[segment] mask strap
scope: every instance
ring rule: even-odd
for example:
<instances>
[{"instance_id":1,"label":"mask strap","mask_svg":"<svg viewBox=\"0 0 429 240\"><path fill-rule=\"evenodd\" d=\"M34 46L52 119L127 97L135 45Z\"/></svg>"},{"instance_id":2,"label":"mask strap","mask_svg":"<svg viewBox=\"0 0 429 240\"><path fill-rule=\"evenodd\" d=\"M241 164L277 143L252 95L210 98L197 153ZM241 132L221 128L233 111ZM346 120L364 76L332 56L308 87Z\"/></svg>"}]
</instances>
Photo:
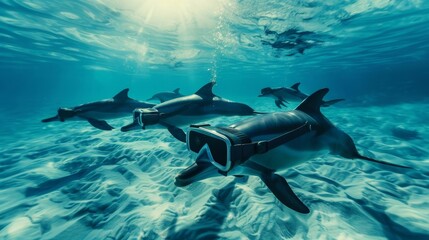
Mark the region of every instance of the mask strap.
<instances>
[{"instance_id":1,"label":"mask strap","mask_svg":"<svg viewBox=\"0 0 429 240\"><path fill-rule=\"evenodd\" d=\"M304 124L297 128L291 131L285 133L279 136L268 141L261 141L257 143L257 149L256 153L258 154L262 154L281 145L282 145L289 141L293 140L298 137L306 133L311 131L311 125L306 122Z\"/></svg>"},{"instance_id":2,"label":"mask strap","mask_svg":"<svg viewBox=\"0 0 429 240\"><path fill-rule=\"evenodd\" d=\"M267 141L262 141L245 144L240 144L233 147L238 148L241 154L241 163L245 161L255 154L263 154L277 147L297 138L298 137L306 133L311 131L311 125L307 122L295 129L285 133L277 137Z\"/></svg>"},{"instance_id":3,"label":"mask strap","mask_svg":"<svg viewBox=\"0 0 429 240\"><path fill-rule=\"evenodd\" d=\"M137 119L138 124L141 126L143 126L142 119L142 113L140 113Z\"/></svg>"}]
</instances>

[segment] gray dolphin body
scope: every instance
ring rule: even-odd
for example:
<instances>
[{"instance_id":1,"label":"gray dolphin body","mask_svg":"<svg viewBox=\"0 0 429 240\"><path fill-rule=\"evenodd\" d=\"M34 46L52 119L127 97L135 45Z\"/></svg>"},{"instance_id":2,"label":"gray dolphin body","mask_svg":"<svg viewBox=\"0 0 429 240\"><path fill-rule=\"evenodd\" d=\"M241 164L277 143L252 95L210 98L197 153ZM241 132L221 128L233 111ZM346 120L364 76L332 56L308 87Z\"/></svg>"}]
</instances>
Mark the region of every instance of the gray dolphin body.
<instances>
[{"instance_id":1,"label":"gray dolphin body","mask_svg":"<svg viewBox=\"0 0 429 240\"><path fill-rule=\"evenodd\" d=\"M333 125L320 111L320 106L324 103L323 98L329 89L321 89L304 100L294 111L280 112L256 116L229 126L240 133L246 135L254 142L272 139L287 132L293 131L303 126L307 126L308 130L266 153L254 155L242 163L237 163L227 172L222 172L212 165L204 151L211 151L206 149L200 151L195 163L179 174L176 178L175 185L184 186L200 180L217 176L229 176L252 175L259 176L266 185L281 202L288 207L300 213L308 213L309 209L294 193L284 178L276 174L276 171L284 170L313 159L324 154L329 153L351 159L361 159L397 167L408 168L398 165L366 157L359 154L351 137Z\"/></svg>"},{"instance_id":2,"label":"gray dolphin body","mask_svg":"<svg viewBox=\"0 0 429 240\"><path fill-rule=\"evenodd\" d=\"M153 100L159 100L161 103L166 101L181 97L185 96L183 95L179 92L180 90L180 88L178 88L170 92L161 92L154 94L150 99L149 97L148 101Z\"/></svg>"},{"instance_id":3,"label":"gray dolphin body","mask_svg":"<svg viewBox=\"0 0 429 240\"><path fill-rule=\"evenodd\" d=\"M63 122L67 120L84 120L88 121L91 125L99 129L104 130L110 130L114 128L105 121L101 119L109 119L123 117L130 115L131 116L134 109L137 108L146 108L155 106L155 104L139 101L128 97L128 93L129 89L127 88L115 95L112 99L108 99L90 103L83 104L75 107L69 108L59 108L56 116L41 120L44 122L60 121Z\"/></svg>"},{"instance_id":4,"label":"gray dolphin body","mask_svg":"<svg viewBox=\"0 0 429 240\"><path fill-rule=\"evenodd\" d=\"M144 128L155 125L166 127L174 137L182 141L186 141L185 139L184 132L177 127L198 123L218 116L249 115L257 114L253 108L245 104L231 101L217 96L213 94L212 89L215 83L213 81L202 86L196 93L166 101L155 106L150 109L144 109L144 111L155 112L159 114L154 118L143 122ZM121 128L122 131L128 131L136 129L141 129L137 119L134 117L133 122Z\"/></svg>"},{"instance_id":5,"label":"gray dolphin body","mask_svg":"<svg viewBox=\"0 0 429 240\"><path fill-rule=\"evenodd\" d=\"M292 101L299 102L303 100L308 97L308 95L300 91L299 88L300 83L296 83L289 87L284 87L272 88L268 87L261 89L261 95L258 96L261 97L270 97L275 99L275 103L277 107L281 108L281 106L285 106L286 107L285 103L288 103L288 101ZM325 101L323 102L322 106L326 107L336 103L345 100L343 99L333 99L335 100Z\"/></svg>"}]
</instances>

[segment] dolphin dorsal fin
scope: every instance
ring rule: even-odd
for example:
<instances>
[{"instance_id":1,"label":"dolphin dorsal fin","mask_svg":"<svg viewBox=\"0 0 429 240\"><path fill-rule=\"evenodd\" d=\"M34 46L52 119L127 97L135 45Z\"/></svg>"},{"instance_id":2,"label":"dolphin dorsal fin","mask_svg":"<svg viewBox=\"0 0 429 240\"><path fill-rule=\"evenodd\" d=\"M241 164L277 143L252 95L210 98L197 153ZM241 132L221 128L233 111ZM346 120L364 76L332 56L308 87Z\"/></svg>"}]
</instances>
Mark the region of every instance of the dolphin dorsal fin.
<instances>
[{"instance_id":1,"label":"dolphin dorsal fin","mask_svg":"<svg viewBox=\"0 0 429 240\"><path fill-rule=\"evenodd\" d=\"M195 94L205 98L205 97L210 98L216 97L215 96L212 91L213 86L217 83L213 81L211 82L210 82L201 87Z\"/></svg>"},{"instance_id":2,"label":"dolphin dorsal fin","mask_svg":"<svg viewBox=\"0 0 429 240\"><path fill-rule=\"evenodd\" d=\"M302 101L296 108L295 110L299 110L306 113L320 113L320 106L324 103L323 98L329 91L329 89L328 88L324 88L315 92Z\"/></svg>"},{"instance_id":3,"label":"dolphin dorsal fin","mask_svg":"<svg viewBox=\"0 0 429 240\"><path fill-rule=\"evenodd\" d=\"M174 93L179 94L180 88L175 88L177 89L173 90Z\"/></svg>"},{"instance_id":4,"label":"dolphin dorsal fin","mask_svg":"<svg viewBox=\"0 0 429 240\"><path fill-rule=\"evenodd\" d=\"M124 101L129 99L128 94L129 88L127 88L121 91L112 98L116 101Z\"/></svg>"},{"instance_id":5,"label":"dolphin dorsal fin","mask_svg":"<svg viewBox=\"0 0 429 240\"><path fill-rule=\"evenodd\" d=\"M299 92L300 91L299 88L300 82L294 84L289 88L291 88Z\"/></svg>"}]
</instances>

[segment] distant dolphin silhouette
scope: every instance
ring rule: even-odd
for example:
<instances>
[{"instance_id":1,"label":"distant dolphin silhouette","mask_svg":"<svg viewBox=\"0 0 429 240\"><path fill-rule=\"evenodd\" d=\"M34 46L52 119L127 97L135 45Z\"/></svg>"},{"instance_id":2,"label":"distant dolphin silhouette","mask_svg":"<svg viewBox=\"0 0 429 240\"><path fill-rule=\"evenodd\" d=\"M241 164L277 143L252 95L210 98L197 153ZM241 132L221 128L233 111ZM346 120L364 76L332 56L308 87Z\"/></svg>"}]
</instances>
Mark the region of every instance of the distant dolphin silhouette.
<instances>
[{"instance_id":1,"label":"distant dolphin silhouette","mask_svg":"<svg viewBox=\"0 0 429 240\"><path fill-rule=\"evenodd\" d=\"M180 88L177 88L171 92L161 92L154 94L151 98L147 99L148 101L153 100L159 100L161 103L169 100L184 96L179 92L180 90Z\"/></svg>"},{"instance_id":2,"label":"distant dolphin silhouette","mask_svg":"<svg viewBox=\"0 0 429 240\"><path fill-rule=\"evenodd\" d=\"M280 142L278 146L267 152L262 151L241 163L235 163L229 171L224 172L215 167L210 161L208 156L212 155L210 148L203 148L198 155L195 163L180 173L176 178L175 185L180 186L185 186L197 181L217 176L232 176L253 175L258 176L281 202L288 207L300 213L309 213L309 209L295 194L284 178L276 174L276 171L287 169L311 160L325 153L329 153L351 159L361 159L386 165L403 168L409 168L392 163L386 162L363 156L359 154L351 137L347 134L333 125L320 111L320 107L324 103L323 98L329 90L325 88L314 93L304 100L296 109L291 111L266 114L253 117L229 126L231 132L239 133L239 137L247 136L253 142L264 143L264 141L275 139L279 136L286 133L290 134L290 139Z\"/></svg>"},{"instance_id":3,"label":"distant dolphin silhouette","mask_svg":"<svg viewBox=\"0 0 429 240\"><path fill-rule=\"evenodd\" d=\"M264 27L264 32L266 36L270 36L274 38L268 41L266 40L261 40L263 45L269 45L275 49L284 49L293 51L285 56L292 56L298 53L303 54L306 50L318 45L319 45L325 41L323 39L328 36L309 31L300 31L297 29L292 28L280 33L277 32Z\"/></svg>"},{"instance_id":4,"label":"distant dolphin silhouette","mask_svg":"<svg viewBox=\"0 0 429 240\"><path fill-rule=\"evenodd\" d=\"M130 115L132 117L132 113L135 108L146 108L155 106L155 104L139 101L128 97L128 93L129 89L126 88L114 96L112 99L108 99L90 103L83 104L75 107L69 108L59 108L56 116L41 120L44 122L60 121L63 122L67 120L73 119L78 120L84 120L88 121L91 125L99 129L104 130L110 130L114 128L105 121L100 119L109 119L123 117Z\"/></svg>"},{"instance_id":5,"label":"distant dolphin silhouette","mask_svg":"<svg viewBox=\"0 0 429 240\"><path fill-rule=\"evenodd\" d=\"M133 122L121 128L124 132L136 129L144 129L149 126L155 125L167 127L171 134L179 140L185 142L185 134L179 127L196 123L219 116L248 115L258 114L255 110L246 104L235 102L219 97L213 94L212 89L216 82L210 82L201 87L198 91L193 94L173 99L159 104L151 108L143 109L136 109ZM138 119L140 115L142 118Z\"/></svg>"},{"instance_id":6,"label":"distant dolphin silhouette","mask_svg":"<svg viewBox=\"0 0 429 240\"><path fill-rule=\"evenodd\" d=\"M275 99L275 103L277 107L281 108L281 106L285 106L286 107L285 103L288 103L288 101L301 101L308 97L308 95L300 91L299 87L300 83L299 82L294 84L290 87L284 87L272 88L268 87L261 89L261 95L258 96L261 97L271 97ZM322 106L325 107L329 106L336 103L345 100L343 99L335 99L333 100L327 101L323 101Z\"/></svg>"}]
</instances>

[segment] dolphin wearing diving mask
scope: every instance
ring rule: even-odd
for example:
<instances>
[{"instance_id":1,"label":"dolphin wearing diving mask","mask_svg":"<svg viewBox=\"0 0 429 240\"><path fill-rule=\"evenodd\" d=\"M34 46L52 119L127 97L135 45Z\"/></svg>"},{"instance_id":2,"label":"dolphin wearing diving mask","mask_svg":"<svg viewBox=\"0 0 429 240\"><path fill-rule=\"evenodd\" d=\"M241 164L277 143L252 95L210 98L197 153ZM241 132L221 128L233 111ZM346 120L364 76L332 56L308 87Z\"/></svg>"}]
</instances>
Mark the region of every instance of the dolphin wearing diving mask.
<instances>
[{"instance_id":1,"label":"dolphin wearing diving mask","mask_svg":"<svg viewBox=\"0 0 429 240\"><path fill-rule=\"evenodd\" d=\"M176 177L175 185L181 187L186 186L194 182L217 176L236 176L251 175L258 176L277 198L281 202L288 207L300 213L310 213L309 209L295 194L286 180L275 172L288 169L328 153L350 159L360 159L394 167L405 168L411 168L392 163L383 161L364 156L359 153L351 137L335 126L319 111L324 102L323 97L330 91L325 88L315 92L304 100L295 110L259 115L239 122L226 127L216 127L208 128L204 124L198 129L207 128L206 130L193 130L192 125L188 133L187 140L188 149L198 153L195 163L184 170ZM230 143L223 146L224 141ZM247 156L240 158L236 156Z\"/></svg>"},{"instance_id":2,"label":"dolphin wearing diving mask","mask_svg":"<svg viewBox=\"0 0 429 240\"><path fill-rule=\"evenodd\" d=\"M140 108L134 110L133 122L121 128L123 132L140 129L155 128L167 128L170 133L178 140L185 142L186 135L180 127L187 126L220 116L246 116L260 114L246 104L228 100L215 95L212 91L212 89L216 82L209 82L203 86L193 94L188 95L168 100L149 108Z\"/></svg>"}]
</instances>

